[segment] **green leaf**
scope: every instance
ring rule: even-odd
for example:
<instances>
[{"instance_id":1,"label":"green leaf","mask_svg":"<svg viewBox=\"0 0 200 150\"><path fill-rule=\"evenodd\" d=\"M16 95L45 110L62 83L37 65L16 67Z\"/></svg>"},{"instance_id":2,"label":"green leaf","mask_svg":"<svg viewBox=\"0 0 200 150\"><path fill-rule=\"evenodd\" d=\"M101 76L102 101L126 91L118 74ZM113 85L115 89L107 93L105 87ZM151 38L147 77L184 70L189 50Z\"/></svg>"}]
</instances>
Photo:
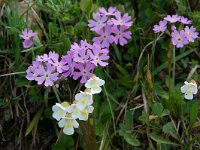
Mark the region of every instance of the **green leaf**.
<instances>
[{"instance_id":1,"label":"green leaf","mask_svg":"<svg viewBox=\"0 0 200 150\"><path fill-rule=\"evenodd\" d=\"M152 105L152 110L153 114L159 116L160 117L161 116L163 111L163 107L161 103L156 103Z\"/></svg>"},{"instance_id":2,"label":"green leaf","mask_svg":"<svg viewBox=\"0 0 200 150\"><path fill-rule=\"evenodd\" d=\"M122 56L119 49L118 48L114 43L113 47L114 47L115 54L120 64L122 64Z\"/></svg>"},{"instance_id":3,"label":"green leaf","mask_svg":"<svg viewBox=\"0 0 200 150\"><path fill-rule=\"evenodd\" d=\"M26 130L25 135L26 136L31 132L35 125L36 126L37 125L39 120L41 116L43 111L43 107L39 109L32 120L28 126Z\"/></svg>"},{"instance_id":4,"label":"green leaf","mask_svg":"<svg viewBox=\"0 0 200 150\"><path fill-rule=\"evenodd\" d=\"M126 142L133 146L140 146L140 141L134 137L129 133L127 133L124 135L124 140L125 138Z\"/></svg>"},{"instance_id":5,"label":"green leaf","mask_svg":"<svg viewBox=\"0 0 200 150\"><path fill-rule=\"evenodd\" d=\"M170 111L168 109L164 109L164 110L161 115L160 117L162 117L166 116L170 114Z\"/></svg>"},{"instance_id":6,"label":"green leaf","mask_svg":"<svg viewBox=\"0 0 200 150\"><path fill-rule=\"evenodd\" d=\"M115 63L115 64L117 68L123 76L124 77L129 77L129 73L125 70L127 69L125 69L121 66L119 64Z\"/></svg>"},{"instance_id":7,"label":"green leaf","mask_svg":"<svg viewBox=\"0 0 200 150\"><path fill-rule=\"evenodd\" d=\"M178 135L174 126L172 122L169 122L163 126L163 132L170 135L176 139L178 139Z\"/></svg>"},{"instance_id":8,"label":"green leaf","mask_svg":"<svg viewBox=\"0 0 200 150\"><path fill-rule=\"evenodd\" d=\"M83 12L85 12L90 13L90 12L92 8L92 4L93 4L92 0L81 0L80 3L80 7Z\"/></svg>"},{"instance_id":9,"label":"green leaf","mask_svg":"<svg viewBox=\"0 0 200 150\"><path fill-rule=\"evenodd\" d=\"M150 138L158 143L167 144L175 145L179 145L179 144L172 142L169 140L154 134L150 134Z\"/></svg>"},{"instance_id":10,"label":"green leaf","mask_svg":"<svg viewBox=\"0 0 200 150\"><path fill-rule=\"evenodd\" d=\"M147 118L148 118L146 113L144 112L146 111L142 111L142 115L138 117L140 118L139 119L142 123L146 123L147 122Z\"/></svg>"},{"instance_id":11,"label":"green leaf","mask_svg":"<svg viewBox=\"0 0 200 150\"><path fill-rule=\"evenodd\" d=\"M199 103L198 101L194 101L192 104L192 106L190 108L190 113L189 111L190 119L190 126L192 127L195 122L197 118L198 113Z\"/></svg>"}]
</instances>

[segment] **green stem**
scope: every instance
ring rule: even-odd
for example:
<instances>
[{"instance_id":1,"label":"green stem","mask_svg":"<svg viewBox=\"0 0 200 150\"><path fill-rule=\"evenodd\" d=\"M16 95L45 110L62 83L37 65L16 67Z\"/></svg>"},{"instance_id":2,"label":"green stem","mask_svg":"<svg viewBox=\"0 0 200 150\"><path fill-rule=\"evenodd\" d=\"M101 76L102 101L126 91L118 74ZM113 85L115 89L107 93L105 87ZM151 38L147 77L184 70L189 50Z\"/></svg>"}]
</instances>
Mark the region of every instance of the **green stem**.
<instances>
[{"instance_id":1,"label":"green stem","mask_svg":"<svg viewBox=\"0 0 200 150\"><path fill-rule=\"evenodd\" d=\"M58 92L55 86L53 84L53 90L59 103L61 103L61 101L59 97Z\"/></svg>"},{"instance_id":2,"label":"green stem","mask_svg":"<svg viewBox=\"0 0 200 150\"><path fill-rule=\"evenodd\" d=\"M92 114L93 122L93 130L92 134L94 147L96 150L96 123L95 119L94 110Z\"/></svg>"},{"instance_id":3,"label":"green stem","mask_svg":"<svg viewBox=\"0 0 200 150\"><path fill-rule=\"evenodd\" d=\"M171 91L171 74L172 70L170 69L172 69L171 64L172 66L172 51L173 47L172 43L170 43L167 56L168 58L168 76L169 74L168 78L169 76L168 82L169 86L168 84L169 88L169 91Z\"/></svg>"},{"instance_id":4,"label":"green stem","mask_svg":"<svg viewBox=\"0 0 200 150\"><path fill-rule=\"evenodd\" d=\"M175 85L175 65L176 61L175 50L175 45L173 48L173 70L172 74L173 84L173 88Z\"/></svg>"}]
</instances>

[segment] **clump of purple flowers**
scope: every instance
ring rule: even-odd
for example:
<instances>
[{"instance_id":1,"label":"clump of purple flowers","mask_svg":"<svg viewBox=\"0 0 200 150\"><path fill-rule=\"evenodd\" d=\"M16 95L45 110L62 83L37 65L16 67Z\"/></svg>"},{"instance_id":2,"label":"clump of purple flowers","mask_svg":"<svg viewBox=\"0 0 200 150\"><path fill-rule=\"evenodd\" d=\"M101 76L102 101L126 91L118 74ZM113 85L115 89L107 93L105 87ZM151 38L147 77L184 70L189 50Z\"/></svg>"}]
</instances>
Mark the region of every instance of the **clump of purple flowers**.
<instances>
[{"instance_id":1,"label":"clump of purple flowers","mask_svg":"<svg viewBox=\"0 0 200 150\"><path fill-rule=\"evenodd\" d=\"M70 52L69 50L66 56L64 56L64 57L68 64L69 68L69 70L65 73L63 74L65 77L70 76L75 80L76 80L79 78L81 78L80 82L83 83L84 83L93 75L92 72L95 67L100 66L104 67L108 65L108 63L106 62L109 58L108 54L109 52L110 51L106 48L103 48L99 45L95 43L91 44L90 44L85 40L81 40L80 44L76 43L74 43L71 47Z\"/></svg>"},{"instance_id":2,"label":"clump of purple flowers","mask_svg":"<svg viewBox=\"0 0 200 150\"><path fill-rule=\"evenodd\" d=\"M57 53L53 52L50 51L49 54L45 54L40 56L37 56L36 61L33 61L31 67L30 65L26 71L27 74L26 77L29 80L36 80L39 85L43 84L47 87L49 86L53 86L56 81L61 78L63 73L67 71L69 68L67 63L62 56L61 60L59 60L59 56Z\"/></svg>"},{"instance_id":3,"label":"clump of purple flowers","mask_svg":"<svg viewBox=\"0 0 200 150\"><path fill-rule=\"evenodd\" d=\"M22 32L19 36L23 39L23 43L22 43L24 48L30 48L33 44L33 39L36 35L37 37L37 32L34 32L30 29L26 29L26 28L22 30Z\"/></svg>"},{"instance_id":4,"label":"clump of purple flowers","mask_svg":"<svg viewBox=\"0 0 200 150\"><path fill-rule=\"evenodd\" d=\"M50 51L48 54L44 54L39 56L37 56L36 61L33 61L31 66L29 66L26 72L27 73L26 78L29 80L33 80L37 81L38 85L43 84L47 87L49 86L53 86L55 82L62 78L71 77L75 80L81 78L80 83L84 83L93 75L92 72L95 67L100 66L104 67L108 65L108 62L105 62L109 59L108 52L109 52L107 48L103 48L99 45L95 43L91 45L85 40L84 42L83 40L79 43L81 44L75 43L71 46L70 52L69 50L66 55L65 55L60 58L58 54L54 52Z\"/></svg>"},{"instance_id":5,"label":"clump of purple flowers","mask_svg":"<svg viewBox=\"0 0 200 150\"><path fill-rule=\"evenodd\" d=\"M197 37L198 39L198 32L196 32L196 28L192 27L194 26L189 27L188 25L192 23L192 21L185 17L177 15L171 15L173 16L168 15L163 19L165 20L161 20L158 25L154 25L153 31L154 30L155 33L163 32L162 33L166 31L168 26L172 28L170 28L171 36L171 40L172 44L178 48L180 48L186 45L190 42L194 42ZM182 30L177 30L180 29ZM169 21L169 25L168 23Z\"/></svg>"},{"instance_id":6,"label":"clump of purple flowers","mask_svg":"<svg viewBox=\"0 0 200 150\"><path fill-rule=\"evenodd\" d=\"M127 13L123 14L114 7L109 7L107 11L105 8L101 7L98 12L94 13L93 14L93 20L89 20L88 23L89 28L90 26L90 30L96 32L98 35L98 37L94 37L92 41L98 44L102 46L100 47L107 47L107 48L114 42L115 44L119 44L118 43L122 46L125 46L123 45L127 44L127 40L131 38L131 34L132 34L128 29L132 26L133 22L131 20L131 15L130 17Z\"/></svg>"}]
</instances>

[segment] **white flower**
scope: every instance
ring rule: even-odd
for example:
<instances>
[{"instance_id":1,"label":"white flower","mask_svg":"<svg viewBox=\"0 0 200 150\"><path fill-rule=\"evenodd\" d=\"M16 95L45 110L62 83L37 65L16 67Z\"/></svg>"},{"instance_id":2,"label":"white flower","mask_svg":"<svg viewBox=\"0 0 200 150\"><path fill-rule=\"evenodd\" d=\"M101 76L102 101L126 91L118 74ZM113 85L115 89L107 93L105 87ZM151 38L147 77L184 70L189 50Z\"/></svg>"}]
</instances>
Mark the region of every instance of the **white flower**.
<instances>
[{"instance_id":1,"label":"white flower","mask_svg":"<svg viewBox=\"0 0 200 150\"><path fill-rule=\"evenodd\" d=\"M81 110L80 117L79 115L79 120L84 120L84 121L88 120L88 114L93 112L94 108L93 106L86 106L85 109Z\"/></svg>"},{"instance_id":2,"label":"white flower","mask_svg":"<svg viewBox=\"0 0 200 150\"><path fill-rule=\"evenodd\" d=\"M86 82L85 87L91 89L91 93L93 94L97 94L101 92L102 90L100 86L104 85L105 83L106 82L98 77L93 77L91 78Z\"/></svg>"},{"instance_id":3,"label":"white flower","mask_svg":"<svg viewBox=\"0 0 200 150\"><path fill-rule=\"evenodd\" d=\"M60 128L63 128L64 127L63 131L66 135L70 135L74 134L74 128L78 128L79 126L78 122L76 120L69 117L65 117L67 118L62 118L59 122L58 124Z\"/></svg>"},{"instance_id":4,"label":"white flower","mask_svg":"<svg viewBox=\"0 0 200 150\"><path fill-rule=\"evenodd\" d=\"M77 106L77 104L73 104L69 106L68 111L70 113L71 113L72 118L75 119L79 118L80 114L80 110Z\"/></svg>"},{"instance_id":5,"label":"white flower","mask_svg":"<svg viewBox=\"0 0 200 150\"><path fill-rule=\"evenodd\" d=\"M184 95L185 99L192 100L193 98L193 94L197 94L197 90L198 92L197 88L197 84L194 82L190 82L189 84L186 80L185 83L184 81L185 85L181 87L181 92L186 94Z\"/></svg>"},{"instance_id":6,"label":"white flower","mask_svg":"<svg viewBox=\"0 0 200 150\"><path fill-rule=\"evenodd\" d=\"M57 104L52 107L53 115L52 114L53 118L55 118L58 122L61 118L65 117L66 114L68 110L69 105L68 102L64 102L60 104L59 103L55 103Z\"/></svg>"},{"instance_id":7,"label":"white flower","mask_svg":"<svg viewBox=\"0 0 200 150\"><path fill-rule=\"evenodd\" d=\"M81 110L82 110L87 106L92 104L93 102L92 98L92 94L87 92L82 92L80 93L79 93L75 95L75 99L77 103L76 103L78 108Z\"/></svg>"}]
</instances>

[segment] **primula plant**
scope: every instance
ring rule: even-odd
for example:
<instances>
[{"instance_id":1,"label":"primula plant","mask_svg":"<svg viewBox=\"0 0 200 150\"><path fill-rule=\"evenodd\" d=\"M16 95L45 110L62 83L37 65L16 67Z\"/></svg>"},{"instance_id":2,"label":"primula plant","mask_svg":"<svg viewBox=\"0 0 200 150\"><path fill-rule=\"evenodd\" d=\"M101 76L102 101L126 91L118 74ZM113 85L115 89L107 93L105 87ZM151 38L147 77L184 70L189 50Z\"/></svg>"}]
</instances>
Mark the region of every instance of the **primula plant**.
<instances>
[{"instance_id":1,"label":"primula plant","mask_svg":"<svg viewBox=\"0 0 200 150\"><path fill-rule=\"evenodd\" d=\"M183 150L200 149L200 112L199 108L200 92L199 36L200 28L200 1L184 0L169 1L159 0L152 1L122 0L2 0L0 4L0 94L0 149L7 150L31 150L35 149L70 150L173 150Z\"/></svg>"}]
</instances>

